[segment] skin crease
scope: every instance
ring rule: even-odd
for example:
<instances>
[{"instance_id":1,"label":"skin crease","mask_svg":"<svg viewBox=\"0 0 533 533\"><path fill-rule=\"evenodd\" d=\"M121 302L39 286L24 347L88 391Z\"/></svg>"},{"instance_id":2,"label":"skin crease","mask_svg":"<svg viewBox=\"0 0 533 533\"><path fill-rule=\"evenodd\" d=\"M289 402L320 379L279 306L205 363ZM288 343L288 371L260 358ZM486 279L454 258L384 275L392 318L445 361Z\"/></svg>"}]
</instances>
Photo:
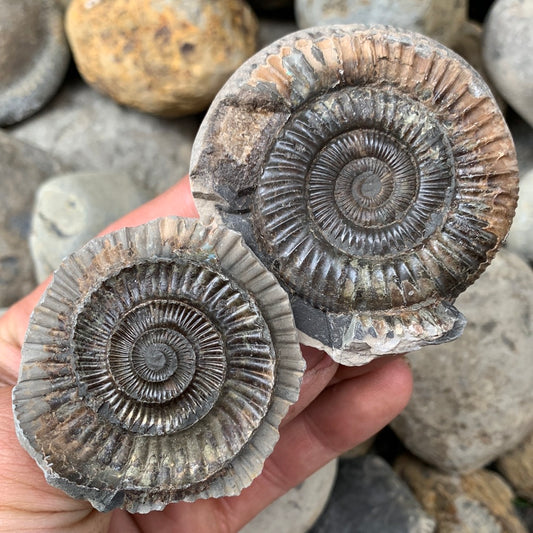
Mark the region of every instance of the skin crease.
<instances>
[{"instance_id":1,"label":"skin crease","mask_svg":"<svg viewBox=\"0 0 533 533\"><path fill-rule=\"evenodd\" d=\"M340 367L325 354L314 349L302 347L307 366L298 403L292 406L280 429L280 439L273 453L267 460L262 474L239 496L170 504L164 510L141 515L117 510L107 513L98 513L87 502L72 499L59 490L48 486L41 470L21 447L15 434L11 403L12 386L16 383L21 356L20 349L31 312L49 282L44 282L28 296L12 306L0 320L0 531L19 532L145 532L228 533L237 531L270 503L338 455L370 437L392 420L407 404L412 388L412 376L406 360L402 356L382 357L363 367ZM165 193L127 215L106 229L103 234L125 226L135 226L152 219L168 215L197 216L187 177Z\"/></svg>"}]
</instances>

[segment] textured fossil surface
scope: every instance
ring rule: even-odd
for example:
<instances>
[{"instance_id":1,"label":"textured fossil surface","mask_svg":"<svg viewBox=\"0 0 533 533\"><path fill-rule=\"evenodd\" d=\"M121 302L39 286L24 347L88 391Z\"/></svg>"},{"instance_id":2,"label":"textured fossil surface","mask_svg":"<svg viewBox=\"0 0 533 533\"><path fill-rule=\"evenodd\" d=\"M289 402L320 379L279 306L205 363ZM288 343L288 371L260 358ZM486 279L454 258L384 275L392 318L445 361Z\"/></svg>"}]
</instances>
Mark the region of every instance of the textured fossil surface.
<instances>
[{"instance_id":1,"label":"textured fossil surface","mask_svg":"<svg viewBox=\"0 0 533 533\"><path fill-rule=\"evenodd\" d=\"M248 60L223 87L207 114L194 145L190 171L193 191L199 212L241 232L248 243L288 290L302 342L326 349L337 361L351 365L364 363L379 355L404 351L457 338L464 325L464 317L452 305L454 298L477 278L491 260L509 228L517 201L517 166L513 143L503 118L484 80L457 55L432 39L387 27L351 25L314 28L286 36Z\"/></svg>"},{"instance_id":2,"label":"textured fossil surface","mask_svg":"<svg viewBox=\"0 0 533 533\"><path fill-rule=\"evenodd\" d=\"M236 233L187 219L166 218L135 228L124 229L93 241L65 260L33 313L24 344L20 377L12 395L18 438L45 473L48 482L74 497L87 499L102 512L119 506L134 513L163 508L168 502L237 494L261 472L265 458L270 454L278 438L277 428L291 403L296 401L304 368L288 298L275 279L254 256Z\"/></svg>"}]
</instances>

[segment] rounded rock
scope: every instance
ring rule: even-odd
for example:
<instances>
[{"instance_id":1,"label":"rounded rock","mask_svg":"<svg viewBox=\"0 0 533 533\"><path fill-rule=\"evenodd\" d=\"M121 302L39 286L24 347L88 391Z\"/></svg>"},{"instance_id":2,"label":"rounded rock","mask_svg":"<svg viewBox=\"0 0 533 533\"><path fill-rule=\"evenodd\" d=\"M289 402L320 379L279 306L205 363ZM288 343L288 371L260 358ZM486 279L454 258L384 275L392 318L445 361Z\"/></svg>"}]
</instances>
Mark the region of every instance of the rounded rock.
<instances>
[{"instance_id":1,"label":"rounded rock","mask_svg":"<svg viewBox=\"0 0 533 533\"><path fill-rule=\"evenodd\" d=\"M497 462L497 468L513 487L519 496L525 498L533 503L533 432L514 449L500 457Z\"/></svg>"},{"instance_id":2,"label":"rounded rock","mask_svg":"<svg viewBox=\"0 0 533 533\"><path fill-rule=\"evenodd\" d=\"M63 80L69 63L70 55L63 29L63 19L61 10L54 0L16 0L0 0L0 88L0 126L16 123L33 114L48 102L55 93Z\"/></svg>"},{"instance_id":3,"label":"rounded rock","mask_svg":"<svg viewBox=\"0 0 533 533\"><path fill-rule=\"evenodd\" d=\"M147 115L120 105L92 89L79 80L65 85L51 104L39 114L11 128L10 132L14 137L33 144L51 154L74 171L113 171L124 172L131 176L137 184L149 190L152 196L160 194L173 185L187 173L193 141L199 125L198 117L187 117L168 119Z\"/></svg>"},{"instance_id":4,"label":"rounded rock","mask_svg":"<svg viewBox=\"0 0 533 533\"><path fill-rule=\"evenodd\" d=\"M196 113L206 109L216 93L234 70L256 50L257 21L250 7L242 0L134 0L102 0L98 1L72 0L66 15L66 29L78 70L88 83L121 103L149 113L173 117Z\"/></svg>"},{"instance_id":5,"label":"rounded rock","mask_svg":"<svg viewBox=\"0 0 533 533\"><path fill-rule=\"evenodd\" d=\"M433 0L295 0L295 11L297 24L302 29L307 27L331 24L378 24L389 25L423 34L428 36L448 46L453 45L461 26L466 19L467 7L467 0L451 0L445 1Z\"/></svg>"},{"instance_id":6,"label":"rounded rock","mask_svg":"<svg viewBox=\"0 0 533 533\"><path fill-rule=\"evenodd\" d=\"M531 60L533 53L533 35L531 30L533 23L533 2L518 0L497 0L492 6L484 25L483 52L483 57L486 69L493 83L506 100L529 124L533 127L533 64Z\"/></svg>"},{"instance_id":7,"label":"rounded rock","mask_svg":"<svg viewBox=\"0 0 533 533\"><path fill-rule=\"evenodd\" d=\"M195 220L169 217L134 228L124 228L90 242L64 261L32 314L22 350L21 374L12 396L18 439L44 472L48 482L74 497L89 500L100 512L119 507L140 513L161 509L173 501L236 495L258 475L279 437L277 428L289 407L297 399L305 364L300 352L288 299L273 277L243 243L240 235L220 227L204 226Z\"/></svg>"},{"instance_id":8,"label":"rounded rock","mask_svg":"<svg viewBox=\"0 0 533 533\"><path fill-rule=\"evenodd\" d=\"M533 241L532 237L533 233L533 167L528 173L521 177L520 182L520 195L513 223L506 241L508 249L523 257L525 259L533 263Z\"/></svg>"},{"instance_id":9,"label":"rounded rock","mask_svg":"<svg viewBox=\"0 0 533 533\"><path fill-rule=\"evenodd\" d=\"M312 475L300 484L292 489L276 500L266 508L243 528L238 533L307 533L320 515L327 503L335 482L337 471L337 460L333 460Z\"/></svg>"},{"instance_id":10,"label":"rounded rock","mask_svg":"<svg viewBox=\"0 0 533 533\"><path fill-rule=\"evenodd\" d=\"M412 350L424 345L454 340L462 330L465 318L449 303L478 277L495 254L509 228L517 199L516 154L505 121L485 82L464 60L438 43L420 35L384 27L346 26L321 27L297 32L277 41L247 61L221 90L207 114L194 143L190 171L192 191L200 214L237 230L289 292L302 343L326 350L338 362L350 365L362 364L380 355Z\"/></svg>"},{"instance_id":11,"label":"rounded rock","mask_svg":"<svg viewBox=\"0 0 533 533\"><path fill-rule=\"evenodd\" d=\"M450 344L424 348L418 353L408 355L414 377L413 394L407 408L390 424L405 445L417 456L442 470L468 472L489 463L521 442L533 428L533 366L531 360L533 337L531 314L533 307L533 271L520 257L503 249L477 283L457 298L457 304L464 312L468 321L462 337Z\"/></svg>"},{"instance_id":12,"label":"rounded rock","mask_svg":"<svg viewBox=\"0 0 533 533\"><path fill-rule=\"evenodd\" d=\"M59 266L62 260L82 246L112 222L150 199L151 195L145 190L137 185L128 175L121 173L103 172L99 173L72 173L51 178L41 185L36 193L29 241L37 282L42 282Z\"/></svg>"}]
</instances>

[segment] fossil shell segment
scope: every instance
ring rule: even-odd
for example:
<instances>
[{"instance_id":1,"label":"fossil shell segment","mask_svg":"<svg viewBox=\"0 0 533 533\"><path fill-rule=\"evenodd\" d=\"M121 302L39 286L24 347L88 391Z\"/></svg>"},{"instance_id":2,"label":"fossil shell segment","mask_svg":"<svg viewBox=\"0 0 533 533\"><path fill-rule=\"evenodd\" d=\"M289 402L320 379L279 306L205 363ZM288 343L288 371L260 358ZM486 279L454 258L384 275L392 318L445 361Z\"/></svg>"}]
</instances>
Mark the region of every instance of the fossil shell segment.
<instances>
[{"instance_id":1,"label":"fossil shell segment","mask_svg":"<svg viewBox=\"0 0 533 533\"><path fill-rule=\"evenodd\" d=\"M48 482L77 498L87 499L101 512L120 507L134 513L164 508L169 502L237 494L261 472L265 458L270 454L278 438L277 426L297 397L304 366L288 299L274 277L254 256L235 232L201 224L193 219L166 218L135 228L127 228L94 240L65 260L33 313L24 343L20 377L12 395L18 438L45 473Z\"/></svg>"},{"instance_id":2,"label":"fossil shell segment","mask_svg":"<svg viewBox=\"0 0 533 533\"><path fill-rule=\"evenodd\" d=\"M450 302L480 275L495 253L510 226L517 199L517 166L513 143L501 113L483 79L456 54L427 37L387 27L354 25L313 28L286 36L254 56L239 69L219 93L204 120L194 144L190 171L193 192L199 211L241 232L249 245L288 290L302 342L326 349L335 360L347 365L362 364L379 355L406 351L456 338L464 327L464 318Z\"/></svg>"}]
</instances>

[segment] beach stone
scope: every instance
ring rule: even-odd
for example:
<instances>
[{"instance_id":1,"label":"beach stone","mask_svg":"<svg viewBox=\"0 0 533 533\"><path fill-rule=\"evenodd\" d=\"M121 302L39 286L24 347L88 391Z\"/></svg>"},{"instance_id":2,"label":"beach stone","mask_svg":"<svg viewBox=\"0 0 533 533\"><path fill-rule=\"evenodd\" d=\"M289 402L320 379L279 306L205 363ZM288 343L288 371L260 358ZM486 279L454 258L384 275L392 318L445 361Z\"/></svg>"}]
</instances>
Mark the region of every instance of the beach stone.
<instances>
[{"instance_id":1,"label":"beach stone","mask_svg":"<svg viewBox=\"0 0 533 533\"><path fill-rule=\"evenodd\" d=\"M432 0L295 0L295 13L298 26L304 28L318 25L359 23L364 24L385 24L421 33L435 39L448 46L452 45L467 15L467 0L454 0L450 1Z\"/></svg>"},{"instance_id":2,"label":"beach stone","mask_svg":"<svg viewBox=\"0 0 533 533\"><path fill-rule=\"evenodd\" d=\"M55 94L65 75L69 62L70 54L63 30L63 20L61 8L53 0L0 0L0 126L16 123L33 114L43 106Z\"/></svg>"},{"instance_id":3,"label":"beach stone","mask_svg":"<svg viewBox=\"0 0 533 533\"><path fill-rule=\"evenodd\" d=\"M497 462L497 468L513 487L518 495L529 500L533 503L533 432L514 449L500 457Z\"/></svg>"},{"instance_id":4,"label":"beach stone","mask_svg":"<svg viewBox=\"0 0 533 533\"><path fill-rule=\"evenodd\" d=\"M520 191L518 203L514 219L506 241L508 249L518 254L528 261L533 262L533 168L520 178Z\"/></svg>"},{"instance_id":5,"label":"beach stone","mask_svg":"<svg viewBox=\"0 0 533 533\"><path fill-rule=\"evenodd\" d=\"M278 39L290 33L297 31L298 27L294 21L268 18L260 18L259 21L258 42L257 49L261 49L272 43Z\"/></svg>"},{"instance_id":6,"label":"beach stone","mask_svg":"<svg viewBox=\"0 0 533 533\"><path fill-rule=\"evenodd\" d=\"M515 112L511 109L507 109L506 119L513 138L516 150L519 169L519 174L521 178L527 174L531 170L533 170L533 127L524 120Z\"/></svg>"},{"instance_id":7,"label":"beach stone","mask_svg":"<svg viewBox=\"0 0 533 533\"><path fill-rule=\"evenodd\" d=\"M238 66L256 51L257 21L252 9L242 0L125 0L103 1L72 0L66 13L66 30L78 70L87 82L119 102L146 112L166 116L181 116L205 110L223 84Z\"/></svg>"},{"instance_id":8,"label":"beach stone","mask_svg":"<svg viewBox=\"0 0 533 533\"><path fill-rule=\"evenodd\" d=\"M498 474L487 470L480 470L464 475L443 473L408 455L403 455L395 462L395 469L408 484L428 514L438 522L438 533L527 533L527 530L513 506L514 495L512 490Z\"/></svg>"},{"instance_id":9,"label":"beach stone","mask_svg":"<svg viewBox=\"0 0 533 533\"><path fill-rule=\"evenodd\" d=\"M533 2L521 0L497 0L492 6L484 24L483 57L487 71L492 81L499 91L507 101L529 124L533 126L533 62L531 58L533 54Z\"/></svg>"},{"instance_id":10,"label":"beach stone","mask_svg":"<svg viewBox=\"0 0 533 533\"><path fill-rule=\"evenodd\" d=\"M242 529L239 533L306 533L309 529L314 524L326 505L335 481L337 470L337 460L333 460L313 474L302 483L279 498L266 508Z\"/></svg>"},{"instance_id":11,"label":"beach stone","mask_svg":"<svg viewBox=\"0 0 533 533\"><path fill-rule=\"evenodd\" d=\"M101 173L72 173L51 178L41 185L37 192L33 214L31 232L29 240L37 281L42 282L59 266L64 257L77 250L112 222L147 201L150 197L146 190L140 187L125 173Z\"/></svg>"},{"instance_id":12,"label":"beach stone","mask_svg":"<svg viewBox=\"0 0 533 533\"><path fill-rule=\"evenodd\" d=\"M533 367L531 358L533 341L533 271L519 256L502 249L478 281L457 298L455 305L467 317L467 324L462 336L452 343L427 347L408 355L414 378L413 396L406 408L390 425L408 449L427 462L447 471L472 471L492 461L521 442L533 428Z\"/></svg>"},{"instance_id":13,"label":"beach stone","mask_svg":"<svg viewBox=\"0 0 533 533\"><path fill-rule=\"evenodd\" d=\"M468 63L474 67L488 84L502 112L505 112L507 105L505 101L490 80L485 68L482 56L482 42L483 28L481 24L471 20L467 20L462 25L457 34L456 39L453 45L453 50L463 57Z\"/></svg>"},{"instance_id":14,"label":"beach stone","mask_svg":"<svg viewBox=\"0 0 533 533\"><path fill-rule=\"evenodd\" d=\"M50 153L74 170L87 171L124 171L154 196L168 189L187 173L193 140L199 125L199 117L186 117L178 119L164 119L144 114L121 106L95 91L79 80L67 84L49 106L37 115L11 128L10 133L20 139L31 143Z\"/></svg>"},{"instance_id":15,"label":"beach stone","mask_svg":"<svg viewBox=\"0 0 533 533\"><path fill-rule=\"evenodd\" d=\"M0 204L0 307L9 306L32 290L36 286L28 243L34 195L39 185L47 178L64 170L63 166L48 154L34 147L19 141L0 131L0 181L1 185Z\"/></svg>"},{"instance_id":16,"label":"beach stone","mask_svg":"<svg viewBox=\"0 0 533 533\"><path fill-rule=\"evenodd\" d=\"M399 533L429 533L435 530L435 522L423 510L405 484L381 457L374 455L367 455L340 462L336 482L327 507L309 533Z\"/></svg>"}]
</instances>

